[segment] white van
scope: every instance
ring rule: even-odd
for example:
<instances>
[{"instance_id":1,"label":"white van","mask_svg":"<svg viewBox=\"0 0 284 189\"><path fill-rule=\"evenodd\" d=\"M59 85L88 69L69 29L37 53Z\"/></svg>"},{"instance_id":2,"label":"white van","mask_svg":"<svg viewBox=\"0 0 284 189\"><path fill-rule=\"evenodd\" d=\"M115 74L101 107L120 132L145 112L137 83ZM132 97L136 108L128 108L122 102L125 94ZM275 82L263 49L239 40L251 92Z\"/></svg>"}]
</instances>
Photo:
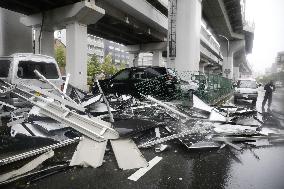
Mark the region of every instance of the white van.
<instances>
[{"instance_id":1,"label":"white van","mask_svg":"<svg viewBox=\"0 0 284 189\"><path fill-rule=\"evenodd\" d=\"M7 57L0 57L0 79L1 79L12 84L16 84L20 86L22 83L26 85L34 85L42 88L43 89L51 89L51 86L39 80L39 78L35 75L34 70L37 70L43 75L50 81L60 88L63 83L61 76L60 71L55 59L52 57L47 56L38 54L24 53L17 53ZM5 98L7 99L1 99L12 104L15 106L20 106L24 103L14 96L12 95Z\"/></svg>"},{"instance_id":2,"label":"white van","mask_svg":"<svg viewBox=\"0 0 284 189\"><path fill-rule=\"evenodd\" d=\"M253 104L255 104L257 100L258 96L257 83L255 79L239 79L236 86L234 94L234 99L235 103L238 99L241 99L252 100Z\"/></svg>"}]
</instances>

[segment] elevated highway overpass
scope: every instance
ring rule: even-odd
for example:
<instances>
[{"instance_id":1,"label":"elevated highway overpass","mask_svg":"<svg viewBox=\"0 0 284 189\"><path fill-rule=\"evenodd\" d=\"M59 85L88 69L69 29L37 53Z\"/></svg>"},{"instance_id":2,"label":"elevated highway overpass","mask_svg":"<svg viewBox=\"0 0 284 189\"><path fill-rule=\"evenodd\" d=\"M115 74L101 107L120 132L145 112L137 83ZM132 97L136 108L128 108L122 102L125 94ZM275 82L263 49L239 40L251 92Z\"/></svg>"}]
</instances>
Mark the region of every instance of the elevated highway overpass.
<instances>
[{"instance_id":1,"label":"elevated highway overpass","mask_svg":"<svg viewBox=\"0 0 284 189\"><path fill-rule=\"evenodd\" d=\"M161 56L162 51L167 51L168 21L171 16L170 12L171 8L167 0L91 0L86 2L78 0L1 0L0 7L15 11L25 15L20 21L26 25L36 29L36 45L37 47L39 36L41 30L41 42L42 48L36 47L41 53L46 54L53 55L53 37L52 32L56 29L67 28L67 71L71 73L76 79L77 86L83 86L86 82L86 52L86 38L87 33L127 45L128 50L133 53L149 51L154 51L157 56ZM239 42L237 41L243 41L242 46L245 50L243 55L251 51L252 46L253 32L245 32L240 0L202 0L191 0L196 4L187 4L189 0L178 0L185 8L183 12L176 15L178 17L195 17L177 25L177 30L181 32L182 37L178 37L176 43L181 45L176 48L187 49L193 53L189 53L180 49L177 54L177 62L172 66L178 68L184 66L190 70L194 67L194 71L204 71L207 66L212 70L225 68L229 67L231 69L237 65L236 61L245 59L234 58L234 52L229 53L225 51L227 42L218 36L221 35L227 36L230 41L231 51ZM185 60L183 65L177 66L181 60ZM233 79L233 70L228 77ZM201 17L206 24L201 24ZM82 82L78 84L79 77ZM190 31L186 34L182 31ZM196 12L190 15L189 12ZM40 26L43 20L43 27ZM189 5L189 10L185 7ZM74 11L77 7L78 11ZM67 9L71 11L63 11ZM190 32L193 30L197 32Z\"/></svg>"}]
</instances>

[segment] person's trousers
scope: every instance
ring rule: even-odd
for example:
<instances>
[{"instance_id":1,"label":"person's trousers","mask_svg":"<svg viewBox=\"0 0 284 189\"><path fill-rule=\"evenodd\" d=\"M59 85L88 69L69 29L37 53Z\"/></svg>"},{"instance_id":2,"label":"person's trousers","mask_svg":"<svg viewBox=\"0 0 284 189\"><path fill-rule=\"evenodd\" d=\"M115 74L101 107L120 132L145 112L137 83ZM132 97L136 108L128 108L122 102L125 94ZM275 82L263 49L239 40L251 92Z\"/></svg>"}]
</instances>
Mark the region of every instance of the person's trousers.
<instances>
[{"instance_id":1,"label":"person's trousers","mask_svg":"<svg viewBox=\"0 0 284 189\"><path fill-rule=\"evenodd\" d=\"M265 94L262 104L262 108L264 109L264 107L268 99L268 108L270 109L272 101L272 93L271 95L267 95Z\"/></svg>"}]
</instances>

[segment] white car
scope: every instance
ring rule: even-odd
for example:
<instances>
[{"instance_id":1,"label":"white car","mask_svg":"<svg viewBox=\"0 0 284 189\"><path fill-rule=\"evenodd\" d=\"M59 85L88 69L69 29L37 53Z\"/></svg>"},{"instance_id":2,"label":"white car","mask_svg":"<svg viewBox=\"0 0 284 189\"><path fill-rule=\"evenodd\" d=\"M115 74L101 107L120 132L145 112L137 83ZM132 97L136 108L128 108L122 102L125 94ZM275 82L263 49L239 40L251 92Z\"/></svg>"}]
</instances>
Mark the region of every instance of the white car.
<instances>
[{"instance_id":1,"label":"white car","mask_svg":"<svg viewBox=\"0 0 284 189\"><path fill-rule=\"evenodd\" d=\"M257 83L255 79L239 79L237 82L237 83L234 94L234 99L235 103L238 99L241 99L252 100L253 104L255 104L257 100L258 96Z\"/></svg>"},{"instance_id":2,"label":"white car","mask_svg":"<svg viewBox=\"0 0 284 189\"><path fill-rule=\"evenodd\" d=\"M60 88L63 83L61 76L60 71L55 59L52 57L47 56L38 54L24 53L17 53L7 57L0 57L0 79L1 79L7 82L21 86L21 84L28 85L32 85L40 87L45 90L50 90L52 87L48 84L41 82L34 72L34 70L37 70L43 75L51 82ZM10 97L6 97L2 100L10 103L16 106L22 106L26 103L12 94L11 93Z\"/></svg>"}]
</instances>

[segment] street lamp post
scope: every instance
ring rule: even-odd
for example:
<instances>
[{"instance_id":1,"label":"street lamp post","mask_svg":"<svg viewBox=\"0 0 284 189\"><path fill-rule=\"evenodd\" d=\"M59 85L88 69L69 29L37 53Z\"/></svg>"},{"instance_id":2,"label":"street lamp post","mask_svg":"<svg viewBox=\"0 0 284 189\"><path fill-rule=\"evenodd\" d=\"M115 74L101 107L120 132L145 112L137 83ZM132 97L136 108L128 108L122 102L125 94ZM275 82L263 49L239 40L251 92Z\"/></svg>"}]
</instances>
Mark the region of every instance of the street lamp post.
<instances>
[{"instance_id":1,"label":"street lamp post","mask_svg":"<svg viewBox=\"0 0 284 189\"><path fill-rule=\"evenodd\" d=\"M222 35L217 35L227 40L227 64L229 61L229 56L228 58L229 54L229 52L230 48L229 50L230 45L229 40L226 36ZM227 78L228 76L229 72L228 75L226 72Z\"/></svg>"}]
</instances>

